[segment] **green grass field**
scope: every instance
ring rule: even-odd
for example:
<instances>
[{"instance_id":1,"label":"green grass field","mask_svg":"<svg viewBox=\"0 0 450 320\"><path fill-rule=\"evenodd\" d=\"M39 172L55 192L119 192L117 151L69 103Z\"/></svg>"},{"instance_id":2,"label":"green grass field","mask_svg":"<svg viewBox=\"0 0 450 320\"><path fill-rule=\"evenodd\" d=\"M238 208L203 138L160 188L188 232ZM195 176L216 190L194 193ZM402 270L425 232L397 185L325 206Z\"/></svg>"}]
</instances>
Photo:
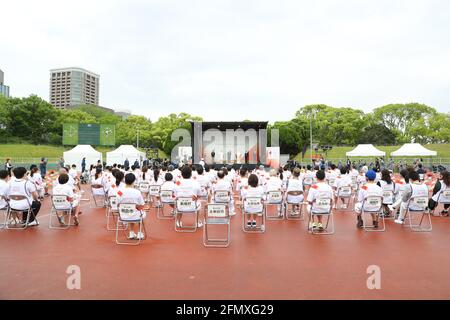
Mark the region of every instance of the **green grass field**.
<instances>
[{"instance_id":1,"label":"green grass field","mask_svg":"<svg viewBox=\"0 0 450 320\"><path fill-rule=\"evenodd\" d=\"M63 156L63 152L71 149L71 147L57 146L43 145L21 144L0 144L0 159L11 158L14 162L14 158L39 158L44 157L50 159L55 158L55 159L59 158ZM104 159L106 157L106 153L115 149L114 147L96 147L95 149L103 154ZM159 156L162 158L166 157L165 153L161 150L159 150Z\"/></svg>"},{"instance_id":2,"label":"green grass field","mask_svg":"<svg viewBox=\"0 0 450 320\"><path fill-rule=\"evenodd\" d=\"M437 152L437 158L450 158L450 144L430 144L428 145L424 145L426 148ZM327 152L326 157L330 159L346 159L346 152L350 151L355 147L333 147L333 149ZM389 157L390 153L398 149L401 145L396 146L374 146L379 149L386 152L386 157ZM305 155L305 158L309 158L310 153L309 148ZM299 154L294 158L299 161L301 160L301 154ZM318 152L324 156L326 156L324 152Z\"/></svg>"}]
</instances>

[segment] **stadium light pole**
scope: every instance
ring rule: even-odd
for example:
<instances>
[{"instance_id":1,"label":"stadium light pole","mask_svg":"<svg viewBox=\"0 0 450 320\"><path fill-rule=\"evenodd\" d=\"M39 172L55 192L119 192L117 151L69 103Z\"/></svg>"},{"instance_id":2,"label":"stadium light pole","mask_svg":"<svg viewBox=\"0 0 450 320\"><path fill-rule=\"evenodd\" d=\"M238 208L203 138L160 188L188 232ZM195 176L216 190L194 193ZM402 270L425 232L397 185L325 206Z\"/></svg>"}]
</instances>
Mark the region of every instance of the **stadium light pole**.
<instances>
[{"instance_id":1,"label":"stadium light pole","mask_svg":"<svg viewBox=\"0 0 450 320\"><path fill-rule=\"evenodd\" d=\"M313 112L311 112L310 117L310 160L312 164L313 162L313 157L312 150L313 146L312 137L313 139L312 132L312 122Z\"/></svg>"}]
</instances>

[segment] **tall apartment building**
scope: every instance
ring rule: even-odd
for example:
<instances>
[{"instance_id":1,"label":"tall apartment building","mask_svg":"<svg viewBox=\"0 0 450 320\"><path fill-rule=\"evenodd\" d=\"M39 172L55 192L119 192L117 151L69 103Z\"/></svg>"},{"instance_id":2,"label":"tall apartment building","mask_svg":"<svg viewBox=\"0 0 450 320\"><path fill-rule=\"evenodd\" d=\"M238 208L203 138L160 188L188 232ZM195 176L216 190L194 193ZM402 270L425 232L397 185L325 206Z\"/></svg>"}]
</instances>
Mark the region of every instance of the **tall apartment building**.
<instances>
[{"instance_id":1,"label":"tall apartment building","mask_svg":"<svg viewBox=\"0 0 450 320\"><path fill-rule=\"evenodd\" d=\"M95 105L99 106L99 80L100 76L87 70L80 68L61 68L50 70L50 103L57 108L66 108L84 104Z\"/></svg>"},{"instance_id":2,"label":"tall apartment building","mask_svg":"<svg viewBox=\"0 0 450 320\"><path fill-rule=\"evenodd\" d=\"M2 70L0 70L0 94L5 96L8 97L9 97L9 86L4 85L4 74Z\"/></svg>"}]
</instances>

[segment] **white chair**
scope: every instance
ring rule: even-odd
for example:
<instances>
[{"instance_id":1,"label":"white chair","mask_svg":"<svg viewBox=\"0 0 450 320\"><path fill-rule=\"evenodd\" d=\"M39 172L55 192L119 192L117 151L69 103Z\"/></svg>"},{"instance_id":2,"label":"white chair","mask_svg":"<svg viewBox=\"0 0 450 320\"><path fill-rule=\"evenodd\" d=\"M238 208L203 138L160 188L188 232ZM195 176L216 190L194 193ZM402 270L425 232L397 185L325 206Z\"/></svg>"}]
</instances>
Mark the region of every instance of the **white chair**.
<instances>
[{"instance_id":1,"label":"white chair","mask_svg":"<svg viewBox=\"0 0 450 320\"><path fill-rule=\"evenodd\" d=\"M230 227L230 218L228 208L225 204L218 204L214 203L212 204L208 204L206 209L203 234L203 243L205 247L228 247L230 242L230 236L231 232ZM226 236L223 238L211 238L208 232L210 226L226 226Z\"/></svg>"},{"instance_id":2,"label":"white chair","mask_svg":"<svg viewBox=\"0 0 450 320\"><path fill-rule=\"evenodd\" d=\"M305 193L307 193L312 185L313 185L314 182L312 177L305 177L303 180L303 185Z\"/></svg>"},{"instance_id":3,"label":"white chair","mask_svg":"<svg viewBox=\"0 0 450 320\"><path fill-rule=\"evenodd\" d=\"M0 229L6 228L7 220L7 216L9 208L9 203L7 198L1 195L0 196L0 201L4 201L6 205L4 207L0 208L0 214L3 214L4 216L3 222L0 223Z\"/></svg>"},{"instance_id":4,"label":"white chair","mask_svg":"<svg viewBox=\"0 0 450 320\"><path fill-rule=\"evenodd\" d=\"M147 201L149 191L150 187L150 182L148 181L141 181L138 185L138 187L139 191L143 194L143 198Z\"/></svg>"},{"instance_id":5,"label":"white chair","mask_svg":"<svg viewBox=\"0 0 450 320\"><path fill-rule=\"evenodd\" d=\"M243 208L242 215L243 227L243 231L249 233L264 233L266 228L265 227L265 219L266 217L265 212L265 208L262 197L247 197L243 199ZM256 223L256 226L247 226L247 222L251 221L249 220L251 215L255 215L257 218L261 217L261 224Z\"/></svg>"},{"instance_id":6,"label":"white chair","mask_svg":"<svg viewBox=\"0 0 450 320\"><path fill-rule=\"evenodd\" d=\"M157 208L161 206L161 203L158 203L159 198L161 189L161 186L159 185L150 185L149 188L148 196L149 202L154 204L154 208L155 206Z\"/></svg>"},{"instance_id":7,"label":"white chair","mask_svg":"<svg viewBox=\"0 0 450 320\"><path fill-rule=\"evenodd\" d=\"M117 196L108 196L108 206L106 210L106 214L107 218L106 225L107 231L115 231L117 227L117 224L119 224L119 230L126 230L127 228L125 224L120 222L119 217L118 201ZM111 227L111 219L114 223L113 227L112 225Z\"/></svg>"},{"instance_id":8,"label":"white chair","mask_svg":"<svg viewBox=\"0 0 450 320\"><path fill-rule=\"evenodd\" d=\"M197 230L198 222L198 211L197 202L191 198L183 197L178 197L175 202L175 232L194 232ZM183 225L182 217L186 215L192 215L194 219L194 223L189 225Z\"/></svg>"},{"instance_id":9,"label":"white chair","mask_svg":"<svg viewBox=\"0 0 450 320\"><path fill-rule=\"evenodd\" d=\"M346 207L345 206L344 210L352 210L352 208L350 207L352 196L353 196L352 191L352 187L350 186L342 186L337 189L337 201L338 203L339 199L343 199L344 200L343 203ZM347 203L344 202L347 200Z\"/></svg>"},{"instance_id":10,"label":"white chair","mask_svg":"<svg viewBox=\"0 0 450 320\"><path fill-rule=\"evenodd\" d=\"M108 207L107 206L107 194L105 189L103 185L101 184L92 184L91 187L91 191L92 197L94 201L95 207L100 208Z\"/></svg>"},{"instance_id":11,"label":"white chair","mask_svg":"<svg viewBox=\"0 0 450 320\"><path fill-rule=\"evenodd\" d=\"M283 199L283 192L279 190L275 190L271 191L266 192L266 200L265 204L266 208L266 216L267 220L284 220L284 209L285 205ZM270 215L271 210L269 209L274 206L275 206L276 210L276 216L274 216Z\"/></svg>"},{"instance_id":12,"label":"white chair","mask_svg":"<svg viewBox=\"0 0 450 320\"><path fill-rule=\"evenodd\" d=\"M431 212L428 209L428 197L424 196L413 196L408 200L407 206L406 215L409 221L407 225L412 231L417 232L431 232L432 230ZM429 217L428 218L428 225L423 225L425 216ZM413 215L417 216L418 223L414 223Z\"/></svg>"},{"instance_id":13,"label":"white chair","mask_svg":"<svg viewBox=\"0 0 450 320\"><path fill-rule=\"evenodd\" d=\"M157 218L160 219L173 219L174 217L174 213L173 209L175 204L174 194L172 190L161 190L160 192L160 196L161 206L157 208ZM168 206L171 210L169 214L166 214L166 209Z\"/></svg>"},{"instance_id":14,"label":"white chair","mask_svg":"<svg viewBox=\"0 0 450 320\"><path fill-rule=\"evenodd\" d=\"M332 199L324 197L320 198L314 200L311 206L310 212L308 216L309 217L308 222L308 231L313 234L326 235L330 235L334 234L335 230L334 219L332 208ZM326 216L327 219L324 230L317 230L311 226L311 222L314 221L314 216ZM330 225L331 222L331 229L329 230L328 228Z\"/></svg>"},{"instance_id":15,"label":"white chair","mask_svg":"<svg viewBox=\"0 0 450 320\"><path fill-rule=\"evenodd\" d=\"M24 210L20 210L12 207L11 202L8 210L6 220L6 226L5 224L6 229L11 230L25 230L30 222L31 215L37 222L37 219L31 209L31 204L27 196L21 195L9 195L9 200L18 201L26 201L28 209ZM24 213L28 214L25 222L22 222Z\"/></svg>"},{"instance_id":16,"label":"white chair","mask_svg":"<svg viewBox=\"0 0 450 320\"><path fill-rule=\"evenodd\" d=\"M70 228L74 224L71 224L72 212L72 204L68 200L66 195L51 195L51 205L52 205L50 213L49 222L49 229L58 229L62 230ZM59 223L58 225L53 225L53 218L57 219ZM68 222L63 222L64 216L68 216ZM59 216L58 213L62 213L62 216Z\"/></svg>"},{"instance_id":17,"label":"white chair","mask_svg":"<svg viewBox=\"0 0 450 320\"><path fill-rule=\"evenodd\" d=\"M439 205L450 205L450 187L445 188L447 189L442 190L439 194L437 201L436 207L433 210L432 214L434 215L434 213L437 209Z\"/></svg>"},{"instance_id":18,"label":"white chair","mask_svg":"<svg viewBox=\"0 0 450 320\"><path fill-rule=\"evenodd\" d=\"M121 245L140 245L141 241L146 239L147 234L143 218L143 212L136 209L136 204L132 203L119 203L118 206L119 216L118 218L119 220L116 225L116 244ZM139 223L139 232L144 234L144 239L128 239L125 241L119 240L119 231L124 231L126 236L127 227L126 229L120 228L120 222L122 225L126 225L129 223Z\"/></svg>"},{"instance_id":19,"label":"white chair","mask_svg":"<svg viewBox=\"0 0 450 320\"><path fill-rule=\"evenodd\" d=\"M392 205L394 202L394 191L392 190L383 190L383 198L382 202L383 216L386 218L384 219L388 218L395 219L395 215L394 213L391 217L390 215L390 211L388 207L388 205Z\"/></svg>"},{"instance_id":20,"label":"white chair","mask_svg":"<svg viewBox=\"0 0 450 320\"><path fill-rule=\"evenodd\" d=\"M293 202L289 200L289 196L299 196L303 194L300 190L296 191L292 190L293 191L288 191L287 194L285 204L285 211L286 219L289 220L304 220L303 207L303 202ZM294 207L298 206L299 210L298 215L296 212ZM290 212L289 209L290 205L292 209Z\"/></svg>"},{"instance_id":21,"label":"white chair","mask_svg":"<svg viewBox=\"0 0 450 320\"><path fill-rule=\"evenodd\" d=\"M379 196L375 196L369 195L363 200L361 210L361 216L363 223L363 230L370 232L383 232L386 230L385 219L384 215L379 214L382 212L382 207L383 197ZM371 217L375 216L378 222L382 221L382 229L378 224L378 228L374 225L368 225L366 222L365 215L370 215Z\"/></svg>"}]
</instances>

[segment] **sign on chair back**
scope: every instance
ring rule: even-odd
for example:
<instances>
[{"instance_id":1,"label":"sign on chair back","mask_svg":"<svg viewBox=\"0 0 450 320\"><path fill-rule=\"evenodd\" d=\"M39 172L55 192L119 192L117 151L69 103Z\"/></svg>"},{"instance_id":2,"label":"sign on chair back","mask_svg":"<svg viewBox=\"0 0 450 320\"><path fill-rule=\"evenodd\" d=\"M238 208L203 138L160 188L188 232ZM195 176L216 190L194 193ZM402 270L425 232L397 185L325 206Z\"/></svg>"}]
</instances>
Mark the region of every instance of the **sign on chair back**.
<instances>
[{"instance_id":1,"label":"sign on chair back","mask_svg":"<svg viewBox=\"0 0 450 320\"><path fill-rule=\"evenodd\" d=\"M204 246L209 247L228 247L230 240L230 219L229 215L228 208L225 204L218 204L215 203L207 205L203 235L203 240ZM223 238L214 238L210 236L209 231L211 225L220 226L226 226L226 236Z\"/></svg>"}]
</instances>

